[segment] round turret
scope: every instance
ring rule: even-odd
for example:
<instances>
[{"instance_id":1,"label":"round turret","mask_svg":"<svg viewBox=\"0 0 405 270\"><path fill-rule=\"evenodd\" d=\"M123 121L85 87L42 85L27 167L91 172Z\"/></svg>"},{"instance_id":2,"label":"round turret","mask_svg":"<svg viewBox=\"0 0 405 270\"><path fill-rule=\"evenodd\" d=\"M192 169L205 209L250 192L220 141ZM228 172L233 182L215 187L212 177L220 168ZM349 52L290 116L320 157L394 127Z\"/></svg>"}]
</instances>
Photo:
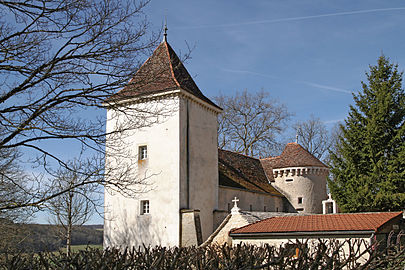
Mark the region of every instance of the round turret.
<instances>
[{"instance_id":1,"label":"round turret","mask_svg":"<svg viewBox=\"0 0 405 270\"><path fill-rule=\"evenodd\" d=\"M288 143L283 152L280 156L261 160L269 176L270 170L272 175L271 182L279 191L283 193L295 209L301 213L322 213L322 201L327 198L326 187L326 178L329 172L328 167L297 143Z\"/></svg>"}]
</instances>

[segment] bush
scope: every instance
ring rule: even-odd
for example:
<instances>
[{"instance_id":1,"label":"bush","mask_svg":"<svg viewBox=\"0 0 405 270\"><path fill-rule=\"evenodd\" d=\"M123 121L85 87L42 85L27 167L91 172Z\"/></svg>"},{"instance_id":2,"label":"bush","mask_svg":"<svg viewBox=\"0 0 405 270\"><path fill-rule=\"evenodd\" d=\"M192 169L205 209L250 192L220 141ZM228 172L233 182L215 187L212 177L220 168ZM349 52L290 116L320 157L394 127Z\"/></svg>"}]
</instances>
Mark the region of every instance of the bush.
<instances>
[{"instance_id":1,"label":"bush","mask_svg":"<svg viewBox=\"0 0 405 270\"><path fill-rule=\"evenodd\" d=\"M314 245L304 242L291 243L283 247L242 245L232 246L225 245L221 246L208 246L203 248L195 247L175 248L156 247L152 248L144 247L123 250L113 249L101 250L88 248L68 256L64 253L45 253L12 255L8 256L4 253L1 257L0 268L17 270L22 269L95 269L99 270L108 269L343 269L403 269L405 265L405 250L398 247L391 247L382 251L372 248L359 252L359 243L350 243L352 253L342 255L341 243L330 241L320 241ZM357 259L366 254L370 255L368 260L360 264Z\"/></svg>"}]
</instances>

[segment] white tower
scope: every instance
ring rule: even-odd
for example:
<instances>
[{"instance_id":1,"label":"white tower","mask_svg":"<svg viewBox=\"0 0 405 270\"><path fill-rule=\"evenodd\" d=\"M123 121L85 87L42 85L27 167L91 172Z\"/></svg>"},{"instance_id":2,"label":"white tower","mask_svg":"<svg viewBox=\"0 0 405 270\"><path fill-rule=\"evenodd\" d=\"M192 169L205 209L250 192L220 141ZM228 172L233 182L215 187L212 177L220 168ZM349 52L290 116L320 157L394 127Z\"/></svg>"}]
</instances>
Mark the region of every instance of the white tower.
<instances>
[{"instance_id":1,"label":"white tower","mask_svg":"<svg viewBox=\"0 0 405 270\"><path fill-rule=\"evenodd\" d=\"M107 148L106 171L122 164L131 164L131 178L143 180L139 187L141 192L135 196L125 196L121 193L112 191L107 185L105 193L105 208L104 245L119 247L146 245L175 246L189 244L197 244L207 238L213 232L213 210L217 208L218 182L217 116L222 110L203 95L167 41L165 34L165 39L155 50L153 54L141 67L127 86L107 100L107 132L114 131L128 119L133 120L142 127L127 130L119 139L123 142L128 156L114 157L113 150L109 150L108 146L114 143L114 136L107 137ZM143 114L141 110L157 112L156 121L143 121L136 118ZM203 233L195 236L188 234L190 226ZM108 175L109 180L120 181L118 176ZM200 219L201 230L198 223Z\"/></svg>"},{"instance_id":2,"label":"white tower","mask_svg":"<svg viewBox=\"0 0 405 270\"><path fill-rule=\"evenodd\" d=\"M288 143L280 156L260 160L268 175L272 175L272 183L278 190L284 194L295 209L300 213L313 213L318 214L322 213L322 201L327 198L326 187L326 178L329 172L328 167L297 143Z\"/></svg>"}]
</instances>

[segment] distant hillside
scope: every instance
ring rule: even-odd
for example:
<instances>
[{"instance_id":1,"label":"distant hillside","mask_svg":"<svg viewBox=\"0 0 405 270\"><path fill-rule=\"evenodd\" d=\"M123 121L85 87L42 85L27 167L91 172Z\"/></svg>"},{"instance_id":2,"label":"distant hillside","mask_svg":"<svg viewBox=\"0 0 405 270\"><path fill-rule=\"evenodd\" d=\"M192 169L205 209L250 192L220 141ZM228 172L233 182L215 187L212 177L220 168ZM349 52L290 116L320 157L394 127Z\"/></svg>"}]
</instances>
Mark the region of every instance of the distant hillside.
<instances>
[{"instance_id":1,"label":"distant hillside","mask_svg":"<svg viewBox=\"0 0 405 270\"><path fill-rule=\"evenodd\" d=\"M10 251L17 252L19 251L24 252L53 251L65 246L66 241L61 240L61 227L54 225L32 224L16 224L9 222L0 222L0 252ZM72 245L85 245L90 244L97 245L101 245L103 241L103 225L87 225L83 226L74 226L72 236Z\"/></svg>"}]
</instances>

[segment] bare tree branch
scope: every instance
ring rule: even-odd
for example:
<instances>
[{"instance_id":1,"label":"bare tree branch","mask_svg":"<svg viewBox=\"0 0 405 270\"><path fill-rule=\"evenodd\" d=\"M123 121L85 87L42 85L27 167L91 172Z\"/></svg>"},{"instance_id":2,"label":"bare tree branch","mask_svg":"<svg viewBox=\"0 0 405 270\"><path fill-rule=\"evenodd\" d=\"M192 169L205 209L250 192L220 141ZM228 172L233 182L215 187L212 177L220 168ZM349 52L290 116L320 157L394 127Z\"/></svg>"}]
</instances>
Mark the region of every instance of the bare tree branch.
<instances>
[{"instance_id":1,"label":"bare tree branch","mask_svg":"<svg viewBox=\"0 0 405 270\"><path fill-rule=\"evenodd\" d=\"M213 98L216 102L224 111L218 118L218 132L219 136L218 140L219 148L226 149L241 153L255 157L263 156L268 156L278 150L278 145L277 136L284 130L286 121L291 117L285 106L278 104L275 100L271 99L268 93L263 91L252 93L245 90L240 93L238 92L232 97L221 95Z\"/></svg>"}]
</instances>

